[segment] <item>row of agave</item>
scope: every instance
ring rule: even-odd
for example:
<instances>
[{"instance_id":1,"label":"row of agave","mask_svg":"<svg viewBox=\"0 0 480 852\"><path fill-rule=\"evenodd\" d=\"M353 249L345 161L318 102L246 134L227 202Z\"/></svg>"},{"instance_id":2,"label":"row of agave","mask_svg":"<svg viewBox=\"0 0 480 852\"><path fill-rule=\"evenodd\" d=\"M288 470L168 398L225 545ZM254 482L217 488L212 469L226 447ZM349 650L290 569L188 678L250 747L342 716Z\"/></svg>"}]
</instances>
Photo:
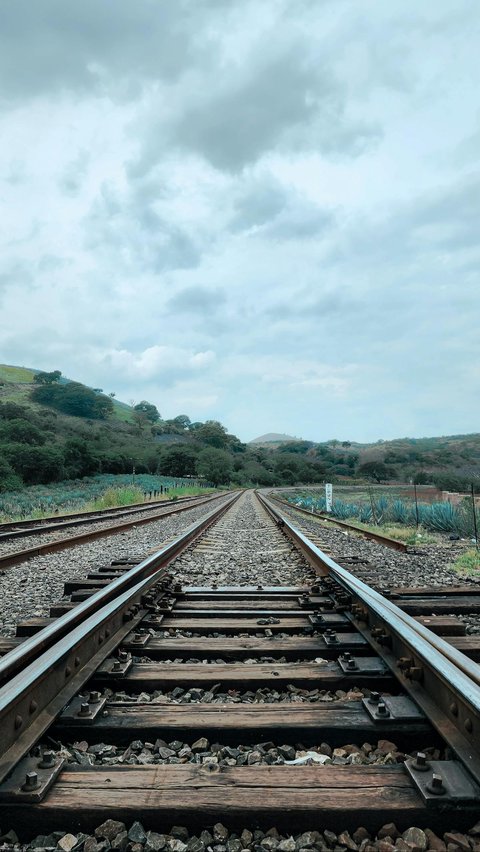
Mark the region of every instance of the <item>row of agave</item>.
<instances>
[{"instance_id":1,"label":"row of agave","mask_svg":"<svg viewBox=\"0 0 480 852\"><path fill-rule=\"evenodd\" d=\"M376 499L372 498L371 504L346 502L339 499L335 499L332 506L331 515L341 520L356 519L362 523L370 524L374 523L381 524L389 523L413 526L417 525L417 514L414 502L405 502L399 499L390 500L383 496ZM474 521L471 501L467 498L458 505L454 505L449 502L441 502L430 504L418 503L418 523L427 530L451 533L469 537L474 535ZM322 512L326 512L326 502L324 497L289 497L290 501L305 508Z\"/></svg>"},{"instance_id":2,"label":"row of agave","mask_svg":"<svg viewBox=\"0 0 480 852\"><path fill-rule=\"evenodd\" d=\"M58 510L65 512L76 511L86 503L99 497L109 488L121 487L132 483L132 474L101 474L90 477L45 485L32 486L19 492L7 492L0 494L0 521L12 518L31 518L40 517L45 514L53 514ZM172 487L177 483L182 485L191 484L191 480L176 479L169 477L145 474L136 474L134 484L145 492L160 490L160 485Z\"/></svg>"}]
</instances>

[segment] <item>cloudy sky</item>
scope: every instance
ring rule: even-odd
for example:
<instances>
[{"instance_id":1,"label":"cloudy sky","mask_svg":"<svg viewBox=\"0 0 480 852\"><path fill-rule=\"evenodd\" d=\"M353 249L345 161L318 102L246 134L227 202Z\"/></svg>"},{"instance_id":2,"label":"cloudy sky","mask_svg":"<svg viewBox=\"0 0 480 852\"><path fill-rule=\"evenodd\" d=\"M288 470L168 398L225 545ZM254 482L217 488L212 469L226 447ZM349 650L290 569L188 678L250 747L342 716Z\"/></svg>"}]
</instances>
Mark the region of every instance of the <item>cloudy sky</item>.
<instances>
[{"instance_id":1,"label":"cloudy sky","mask_svg":"<svg viewBox=\"0 0 480 852\"><path fill-rule=\"evenodd\" d=\"M2 214L0 265L0 361L51 370L115 393L119 399L154 401L165 418L186 412L194 420L218 419L245 441L267 431L281 431L311 439L369 440L478 431L480 173L480 4L472 0L83 0L0 0L0 186Z\"/></svg>"}]
</instances>

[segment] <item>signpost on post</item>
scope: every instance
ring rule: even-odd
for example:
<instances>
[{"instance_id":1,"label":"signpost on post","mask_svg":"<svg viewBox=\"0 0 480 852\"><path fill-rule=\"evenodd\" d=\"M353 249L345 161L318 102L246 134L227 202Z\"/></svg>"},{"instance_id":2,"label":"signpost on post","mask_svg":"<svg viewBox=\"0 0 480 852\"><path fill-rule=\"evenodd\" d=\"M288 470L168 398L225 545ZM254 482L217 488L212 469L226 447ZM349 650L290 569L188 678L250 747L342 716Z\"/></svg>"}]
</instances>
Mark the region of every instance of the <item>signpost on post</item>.
<instances>
[{"instance_id":1,"label":"signpost on post","mask_svg":"<svg viewBox=\"0 0 480 852\"><path fill-rule=\"evenodd\" d=\"M331 483L325 483L325 488L326 511L327 512L332 512L333 496L333 489Z\"/></svg>"}]
</instances>

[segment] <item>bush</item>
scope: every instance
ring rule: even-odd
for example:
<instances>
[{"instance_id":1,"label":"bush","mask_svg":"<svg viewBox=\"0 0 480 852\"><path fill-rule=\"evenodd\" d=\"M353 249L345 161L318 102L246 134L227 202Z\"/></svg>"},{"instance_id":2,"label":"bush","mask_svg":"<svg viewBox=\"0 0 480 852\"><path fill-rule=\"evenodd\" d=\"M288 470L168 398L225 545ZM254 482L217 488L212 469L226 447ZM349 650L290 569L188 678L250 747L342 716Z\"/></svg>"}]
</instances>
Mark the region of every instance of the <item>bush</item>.
<instances>
[{"instance_id":1,"label":"bush","mask_svg":"<svg viewBox=\"0 0 480 852\"><path fill-rule=\"evenodd\" d=\"M105 419L113 410L113 401L108 397L97 394L80 383L70 381L67 385L51 384L42 384L35 387L31 393L31 400L49 406L69 415L94 419Z\"/></svg>"},{"instance_id":2,"label":"bush","mask_svg":"<svg viewBox=\"0 0 480 852\"><path fill-rule=\"evenodd\" d=\"M63 464L64 460L63 453L54 447L36 447L19 444L11 444L6 446L6 455L15 472L23 478L24 482L29 484L46 483L62 479L64 472Z\"/></svg>"},{"instance_id":3,"label":"bush","mask_svg":"<svg viewBox=\"0 0 480 852\"><path fill-rule=\"evenodd\" d=\"M215 486L228 483L232 473L232 461L230 456L227 452L212 447L201 451L196 462L196 470L197 474L203 477Z\"/></svg>"},{"instance_id":4,"label":"bush","mask_svg":"<svg viewBox=\"0 0 480 852\"><path fill-rule=\"evenodd\" d=\"M9 441L37 445L41 445L45 443L45 437L40 430L25 419L15 418L7 421L0 427L0 431L3 438Z\"/></svg>"},{"instance_id":5,"label":"bush","mask_svg":"<svg viewBox=\"0 0 480 852\"><path fill-rule=\"evenodd\" d=\"M16 474L14 470L8 462L4 459L0 457L0 492L4 492L18 490L22 488L23 484L21 477Z\"/></svg>"}]
</instances>

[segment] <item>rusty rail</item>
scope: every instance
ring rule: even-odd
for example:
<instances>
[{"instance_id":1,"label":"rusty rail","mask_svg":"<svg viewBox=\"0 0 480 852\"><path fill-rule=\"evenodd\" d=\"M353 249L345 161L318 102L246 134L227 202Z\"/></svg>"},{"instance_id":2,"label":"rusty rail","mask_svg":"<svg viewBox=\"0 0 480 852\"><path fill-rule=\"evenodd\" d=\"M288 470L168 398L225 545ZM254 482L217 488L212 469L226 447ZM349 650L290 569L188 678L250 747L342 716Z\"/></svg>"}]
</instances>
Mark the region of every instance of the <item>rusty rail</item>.
<instances>
[{"instance_id":1,"label":"rusty rail","mask_svg":"<svg viewBox=\"0 0 480 852\"><path fill-rule=\"evenodd\" d=\"M37 556L55 552L80 544L89 542L102 537L106 537L132 528L136 526L141 526L152 522L208 503L219 498L218 494L193 503L186 505L177 506L173 509L157 513L145 518L134 518L129 521L76 535L23 549L0 557L0 570ZM48 531L40 529L39 534Z\"/></svg>"},{"instance_id":2,"label":"rusty rail","mask_svg":"<svg viewBox=\"0 0 480 852\"><path fill-rule=\"evenodd\" d=\"M257 495L265 508L300 549L318 572L333 578L340 592L347 593L349 600L348 609L352 611L351 620L366 637L376 651L384 660L401 684L426 714L431 722L476 780L480 782L480 667L403 611L392 602L375 591L316 547L265 495Z\"/></svg>"},{"instance_id":3,"label":"rusty rail","mask_svg":"<svg viewBox=\"0 0 480 852\"><path fill-rule=\"evenodd\" d=\"M101 663L146 614L144 594L164 576L169 562L220 518L240 496L238 492L149 557L11 651L0 660L0 678L4 684L0 690L0 783L44 732L61 709L78 691Z\"/></svg>"},{"instance_id":4,"label":"rusty rail","mask_svg":"<svg viewBox=\"0 0 480 852\"><path fill-rule=\"evenodd\" d=\"M142 503L135 503L128 506L117 506L93 511L69 513L64 515L52 516L36 520L28 519L15 522L0 523L0 542L14 538L46 533L56 530L100 521L107 519L121 517L140 513L144 511L153 511L161 507L166 509L170 506L196 501L200 503L207 498L201 495L185 497L174 500L154 500Z\"/></svg>"},{"instance_id":5,"label":"rusty rail","mask_svg":"<svg viewBox=\"0 0 480 852\"><path fill-rule=\"evenodd\" d=\"M333 518L327 514L316 511L312 512L302 507L299 507L277 496L271 495L273 499L286 507L304 514L309 517L316 517L340 527L360 534L366 538L374 541L395 550L403 552L408 552L408 546L404 543L383 534L364 529L353 524Z\"/></svg>"}]
</instances>

